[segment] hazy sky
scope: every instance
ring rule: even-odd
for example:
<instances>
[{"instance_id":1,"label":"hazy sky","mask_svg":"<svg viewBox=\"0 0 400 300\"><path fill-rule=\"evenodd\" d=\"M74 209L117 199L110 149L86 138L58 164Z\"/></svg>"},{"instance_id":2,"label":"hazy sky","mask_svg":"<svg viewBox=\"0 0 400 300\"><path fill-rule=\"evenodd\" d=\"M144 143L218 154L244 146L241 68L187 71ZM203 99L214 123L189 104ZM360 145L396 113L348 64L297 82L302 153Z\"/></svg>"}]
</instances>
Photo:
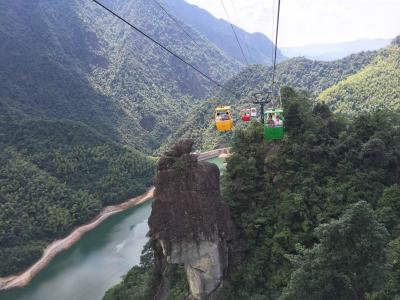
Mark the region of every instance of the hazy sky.
<instances>
[{"instance_id":1,"label":"hazy sky","mask_svg":"<svg viewBox=\"0 0 400 300\"><path fill-rule=\"evenodd\" d=\"M290 46L298 46L316 43L333 43L354 40L364 38L392 38L400 34L400 0L281 0L281 27L279 43L281 47ZM233 23L250 32L262 32L270 38L272 33L272 14L273 0L224 0ZM220 0L185 0L188 2L204 8L217 17L226 19Z\"/></svg>"}]
</instances>

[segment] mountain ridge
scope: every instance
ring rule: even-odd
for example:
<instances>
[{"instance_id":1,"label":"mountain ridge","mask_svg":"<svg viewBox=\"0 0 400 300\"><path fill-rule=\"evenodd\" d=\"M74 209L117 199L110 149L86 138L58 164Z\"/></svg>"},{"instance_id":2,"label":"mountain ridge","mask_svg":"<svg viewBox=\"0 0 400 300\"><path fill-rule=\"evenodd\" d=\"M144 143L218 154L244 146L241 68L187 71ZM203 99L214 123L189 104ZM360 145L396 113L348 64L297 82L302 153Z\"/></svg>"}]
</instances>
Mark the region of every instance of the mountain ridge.
<instances>
[{"instance_id":1,"label":"mountain ridge","mask_svg":"<svg viewBox=\"0 0 400 300\"><path fill-rule=\"evenodd\" d=\"M181 107L190 106L206 97L214 87L210 82L136 33L91 2L35 0L26 5L18 1L6 0L0 4L0 36L5 41L0 47L0 61L2 65L0 75L3 99L8 99L26 113L39 117L69 119L83 122L115 140L148 153L157 148L174 128L177 120L188 112ZM198 42L203 46L202 50L187 44L183 39L183 34L162 13L146 1L129 1L114 0L104 2L112 9L146 29L148 33L159 40L194 64L201 65L202 70L217 80L223 80L239 70L241 64L229 58L218 48L203 38ZM147 124L145 128L140 124Z\"/></svg>"},{"instance_id":2,"label":"mountain ridge","mask_svg":"<svg viewBox=\"0 0 400 300\"><path fill-rule=\"evenodd\" d=\"M232 31L231 24L223 19L218 19L214 17L207 11L195 5L187 3L183 0L167 0L165 1L172 12L180 19L205 36L231 57L245 65L245 62ZM258 64L271 65L273 54L273 42L266 36L260 32L250 33L235 25L233 25L235 31L241 44L244 53L249 64ZM286 59L278 48L277 56L278 62Z\"/></svg>"},{"instance_id":3,"label":"mountain ridge","mask_svg":"<svg viewBox=\"0 0 400 300\"><path fill-rule=\"evenodd\" d=\"M385 47L390 44L392 39L361 39L357 40L345 42L320 44L313 44L301 46L289 47L282 47L280 51L290 58L299 56L303 56L309 59L328 61L340 59L352 54L364 51L373 51Z\"/></svg>"}]
</instances>

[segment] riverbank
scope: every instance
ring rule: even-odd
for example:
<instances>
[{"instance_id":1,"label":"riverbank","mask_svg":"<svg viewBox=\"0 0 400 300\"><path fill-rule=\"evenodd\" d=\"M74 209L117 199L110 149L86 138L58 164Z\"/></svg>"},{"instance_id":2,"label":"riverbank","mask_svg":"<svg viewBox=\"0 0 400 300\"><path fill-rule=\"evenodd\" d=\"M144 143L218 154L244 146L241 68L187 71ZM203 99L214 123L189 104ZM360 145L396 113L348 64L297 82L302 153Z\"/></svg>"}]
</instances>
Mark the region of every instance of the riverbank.
<instances>
[{"instance_id":1,"label":"riverbank","mask_svg":"<svg viewBox=\"0 0 400 300\"><path fill-rule=\"evenodd\" d=\"M154 191L154 187L152 187L144 194L117 205L105 207L95 219L89 223L79 227L66 237L62 239L53 242L47 246L41 258L25 271L17 275L13 275L6 277L0 278L0 291L8 290L13 288L24 287L42 270L60 253L68 249L83 237L84 234L92 230L111 216L118 213L141 204L152 199ZM224 158L229 155L229 149L223 148L225 149L218 149L205 152L199 153L198 158L200 160L205 160L217 157L222 157Z\"/></svg>"},{"instance_id":2,"label":"riverbank","mask_svg":"<svg viewBox=\"0 0 400 300\"><path fill-rule=\"evenodd\" d=\"M76 243L77 241L81 239L84 234L90 231L106 220L106 219L115 214L136 206L153 199L154 187L151 187L146 193L122 203L121 204L105 207L95 219L89 223L79 227L76 229L69 235L63 239L57 240L48 245L40 259L24 272L18 275L14 275L2 278L0 278L0 290L6 290L18 287L25 287L34 277L37 274L51 262L51 260L61 252L66 250Z\"/></svg>"}]
</instances>

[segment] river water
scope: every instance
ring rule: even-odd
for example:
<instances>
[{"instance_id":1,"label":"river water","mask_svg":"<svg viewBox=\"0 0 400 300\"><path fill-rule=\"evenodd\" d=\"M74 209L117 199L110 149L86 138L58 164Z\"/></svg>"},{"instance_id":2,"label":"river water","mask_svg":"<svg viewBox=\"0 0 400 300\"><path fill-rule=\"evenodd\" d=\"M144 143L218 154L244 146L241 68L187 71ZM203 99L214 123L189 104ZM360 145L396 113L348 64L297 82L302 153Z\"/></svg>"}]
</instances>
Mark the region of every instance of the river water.
<instances>
[{"instance_id":1,"label":"river water","mask_svg":"<svg viewBox=\"0 0 400 300\"><path fill-rule=\"evenodd\" d=\"M11 290L6 292L0 292L0 300L100 300L108 289L121 281L121 277L125 274L135 265L139 264L141 251L147 240L148 225L147 221L151 212L151 203L149 202L112 216L86 235L72 247L59 255L24 288ZM208 160L222 168L223 164L221 158Z\"/></svg>"}]
</instances>

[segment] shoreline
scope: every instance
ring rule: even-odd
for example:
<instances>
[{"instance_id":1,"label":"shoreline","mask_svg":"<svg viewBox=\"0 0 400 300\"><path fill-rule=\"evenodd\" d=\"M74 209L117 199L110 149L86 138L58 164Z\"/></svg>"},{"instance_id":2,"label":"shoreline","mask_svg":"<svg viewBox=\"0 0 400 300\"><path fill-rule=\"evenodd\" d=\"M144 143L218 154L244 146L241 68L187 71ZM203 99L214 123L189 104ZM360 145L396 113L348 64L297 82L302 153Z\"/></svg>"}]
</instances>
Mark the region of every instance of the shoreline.
<instances>
[{"instance_id":1,"label":"shoreline","mask_svg":"<svg viewBox=\"0 0 400 300\"><path fill-rule=\"evenodd\" d=\"M5 277L0 277L0 292L15 288L22 288L29 284L34 277L41 271L60 253L70 248L84 236L88 232L92 230L109 218L111 216L127 209L135 207L152 199L156 187L152 186L143 194L116 205L104 207L100 213L93 220L86 224L80 226L75 229L66 237L52 242L44 249L42 257L32 265L24 271L16 275L12 275ZM201 161L217 157L226 158L229 154L229 149L223 148L200 153L197 158Z\"/></svg>"},{"instance_id":2,"label":"shoreline","mask_svg":"<svg viewBox=\"0 0 400 300\"><path fill-rule=\"evenodd\" d=\"M20 288L24 287L60 253L68 249L81 239L86 233L92 230L102 223L111 216L127 209L135 207L152 199L154 192L154 185L143 194L128 200L120 204L104 207L97 217L89 223L80 226L74 230L66 237L62 239L56 240L48 245L45 249L41 258L27 269L18 275L13 275L6 277L0 278L0 291L3 291L18 287Z\"/></svg>"}]
</instances>

